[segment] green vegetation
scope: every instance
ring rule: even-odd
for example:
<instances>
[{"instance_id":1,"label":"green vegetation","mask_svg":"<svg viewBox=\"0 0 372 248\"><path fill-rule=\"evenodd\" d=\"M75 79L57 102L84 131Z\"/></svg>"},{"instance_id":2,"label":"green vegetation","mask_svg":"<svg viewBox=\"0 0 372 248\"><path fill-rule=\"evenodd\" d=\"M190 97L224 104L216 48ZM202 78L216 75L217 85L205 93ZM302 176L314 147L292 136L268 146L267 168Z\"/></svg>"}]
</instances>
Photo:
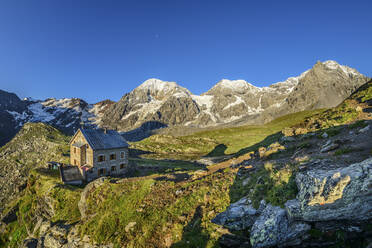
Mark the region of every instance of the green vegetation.
<instances>
[{"instance_id":1,"label":"green vegetation","mask_svg":"<svg viewBox=\"0 0 372 248\"><path fill-rule=\"evenodd\" d=\"M359 120L349 125L348 126L349 129L362 128L368 125L364 120Z\"/></svg>"},{"instance_id":2,"label":"green vegetation","mask_svg":"<svg viewBox=\"0 0 372 248\"><path fill-rule=\"evenodd\" d=\"M354 123L350 128L357 127L363 123L359 120L371 119L371 116L362 110L366 108L371 108L371 103L366 103L372 99L371 95L372 89L372 81L370 81L362 86L354 93L350 97L344 101L338 106L313 115L308 117L302 122L292 127L297 128L303 128L312 131L330 128L337 126Z\"/></svg>"},{"instance_id":3,"label":"green vegetation","mask_svg":"<svg viewBox=\"0 0 372 248\"><path fill-rule=\"evenodd\" d=\"M322 110L316 110L312 111L305 111L280 117L271 122L264 125L256 126L244 126L211 130L198 132L191 135L177 137L166 135L154 135L142 141L131 144L133 148L153 152L162 156L167 157L188 159L197 158L208 154L211 156L222 156L226 154L231 154L238 153L238 155L250 151L245 147L252 147L249 149L254 149L253 145L268 138L269 136L279 132L284 128L300 122L309 116L322 112ZM270 145L272 140L276 140L276 136L271 140L266 141ZM226 148L222 147L222 143Z\"/></svg>"},{"instance_id":4,"label":"green vegetation","mask_svg":"<svg viewBox=\"0 0 372 248\"><path fill-rule=\"evenodd\" d=\"M363 103L372 99L372 80L370 81L364 85L356 92L350 97L353 99L357 99L361 101Z\"/></svg>"},{"instance_id":5,"label":"green vegetation","mask_svg":"<svg viewBox=\"0 0 372 248\"><path fill-rule=\"evenodd\" d=\"M341 148L343 149L338 149L335 153L335 155L339 156L340 155L350 153L354 150L350 148Z\"/></svg>"},{"instance_id":6,"label":"green vegetation","mask_svg":"<svg viewBox=\"0 0 372 248\"><path fill-rule=\"evenodd\" d=\"M171 172L189 170L191 171L205 168L201 165L192 162L179 160L158 160L154 159L136 158L129 158L129 161L134 163L136 164L136 168L137 170L141 170L141 168L152 167L156 168L156 172L158 173L167 172Z\"/></svg>"},{"instance_id":7,"label":"green vegetation","mask_svg":"<svg viewBox=\"0 0 372 248\"><path fill-rule=\"evenodd\" d=\"M58 174L54 171L40 170L34 170L30 173L26 189L23 194L14 205L18 205L17 220L7 225L7 229L4 233L0 235L0 243L5 247L18 247L34 228L37 221L37 217L43 217L39 215L46 211L49 213L54 213L51 220L55 222L71 223L80 220L80 213L77 205L80 198L81 188L65 185L61 185Z\"/></svg>"},{"instance_id":8,"label":"green vegetation","mask_svg":"<svg viewBox=\"0 0 372 248\"><path fill-rule=\"evenodd\" d=\"M147 246L162 247L175 243L173 247L197 247L195 245L203 247L215 247L220 234L216 230L217 226L209 221L218 213L224 210L230 202L229 189L234 180L236 171L230 170L209 175L199 180L175 183L170 181L161 181L154 179L131 180L116 184L107 181L93 192L87 200L88 218L80 227L81 235L88 234L96 241L102 243L112 242L121 247L143 247Z\"/></svg>"},{"instance_id":9,"label":"green vegetation","mask_svg":"<svg viewBox=\"0 0 372 248\"><path fill-rule=\"evenodd\" d=\"M262 199L274 205L283 207L286 201L295 198L298 190L295 181L295 174L297 170L296 166L288 164L280 168L268 162L262 167L250 175L249 179L241 178L237 179L231 189L231 196L232 202L236 201L245 196L251 199L254 207L258 209L259 204Z\"/></svg>"},{"instance_id":10,"label":"green vegetation","mask_svg":"<svg viewBox=\"0 0 372 248\"><path fill-rule=\"evenodd\" d=\"M338 135L341 131L342 130L338 127L331 127L333 128L329 128L326 132L330 138L331 137Z\"/></svg>"}]
</instances>

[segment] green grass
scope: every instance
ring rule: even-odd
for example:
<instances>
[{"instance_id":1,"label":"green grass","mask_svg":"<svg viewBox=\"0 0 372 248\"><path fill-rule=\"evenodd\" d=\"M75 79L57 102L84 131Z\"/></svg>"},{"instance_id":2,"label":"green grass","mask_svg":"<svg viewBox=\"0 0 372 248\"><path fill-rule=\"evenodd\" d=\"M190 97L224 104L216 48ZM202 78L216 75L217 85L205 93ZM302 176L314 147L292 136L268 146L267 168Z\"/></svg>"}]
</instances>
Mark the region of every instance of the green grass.
<instances>
[{"instance_id":1,"label":"green grass","mask_svg":"<svg viewBox=\"0 0 372 248\"><path fill-rule=\"evenodd\" d=\"M203 169L203 167L202 166L192 162L180 160L159 160L155 159L137 158L129 158L129 161L135 163L137 166L142 167L156 167L158 173L164 172L190 170L190 171L194 170ZM136 169L141 170L141 167Z\"/></svg>"},{"instance_id":2,"label":"green grass","mask_svg":"<svg viewBox=\"0 0 372 248\"><path fill-rule=\"evenodd\" d=\"M31 233L35 226L39 211L47 209L51 206L55 214L52 216L51 221L56 222L61 222L69 224L80 220L80 214L77 203L80 199L81 188L71 186L61 185L56 171L40 170L32 170L30 174L27 185L28 185L23 194L17 201L19 208L17 213L18 219L7 226L7 229L4 233L0 234L0 241L2 241L4 247L18 247L28 235L26 234L28 229ZM50 206L45 205L45 202L50 202Z\"/></svg>"},{"instance_id":3,"label":"green grass","mask_svg":"<svg viewBox=\"0 0 372 248\"><path fill-rule=\"evenodd\" d=\"M312 111L305 111L280 117L271 122L264 125L256 126L244 126L211 130L199 132L187 136L175 137L167 135L154 135L140 142L132 143L132 147L141 150L149 151L171 157L186 158L197 158L208 154L212 156L219 156L227 154L233 154L239 152L246 152L245 148L249 147L280 131L284 128L299 123L307 117L323 111L324 110L316 110ZM222 145L227 147L222 147Z\"/></svg>"},{"instance_id":4,"label":"green grass","mask_svg":"<svg viewBox=\"0 0 372 248\"><path fill-rule=\"evenodd\" d=\"M368 125L364 120L359 120L349 125L348 126L349 129L362 128Z\"/></svg>"},{"instance_id":5,"label":"green grass","mask_svg":"<svg viewBox=\"0 0 372 248\"><path fill-rule=\"evenodd\" d=\"M341 129L337 127L331 127L333 128L329 128L326 132L330 138L331 137L338 135L341 131Z\"/></svg>"},{"instance_id":6,"label":"green grass","mask_svg":"<svg viewBox=\"0 0 372 248\"><path fill-rule=\"evenodd\" d=\"M230 192L232 201L233 202L238 200L245 196L252 200L252 203L255 208L259 208L259 204L262 199L274 205L284 207L284 203L288 200L295 198L298 190L295 181L295 174L297 170L297 167L293 165L287 165L277 170L274 165L270 163L266 163L265 166L250 174L249 180L244 187L243 182L246 178L240 178L236 180Z\"/></svg>"},{"instance_id":7,"label":"green grass","mask_svg":"<svg viewBox=\"0 0 372 248\"><path fill-rule=\"evenodd\" d=\"M114 184L107 181L89 196L87 203L89 218L79 227L81 236L87 234L100 243L113 243L120 247L163 247L173 242L174 247L196 247L192 245L203 245L203 247L216 247L220 235L216 231L216 226L209 221L218 213L224 210L230 202L229 193L230 186L233 182L236 172L228 171L223 173L219 172L208 176L200 180L177 183L169 181L157 181L153 179L126 181L118 184ZM124 231L130 222L136 223L130 230Z\"/></svg>"},{"instance_id":8,"label":"green grass","mask_svg":"<svg viewBox=\"0 0 372 248\"><path fill-rule=\"evenodd\" d=\"M343 149L338 149L335 153L336 157L337 156L353 152L353 149L349 148L341 148Z\"/></svg>"}]
</instances>

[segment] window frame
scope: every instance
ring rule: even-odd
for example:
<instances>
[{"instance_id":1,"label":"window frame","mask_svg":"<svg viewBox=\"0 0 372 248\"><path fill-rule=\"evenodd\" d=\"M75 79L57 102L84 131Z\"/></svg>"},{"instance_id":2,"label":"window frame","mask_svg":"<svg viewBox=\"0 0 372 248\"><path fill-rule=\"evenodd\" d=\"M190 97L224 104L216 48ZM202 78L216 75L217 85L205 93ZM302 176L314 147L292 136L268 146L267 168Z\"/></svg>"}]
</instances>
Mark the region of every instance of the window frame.
<instances>
[{"instance_id":1,"label":"window frame","mask_svg":"<svg viewBox=\"0 0 372 248\"><path fill-rule=\"evenodd\" d=\"M97 162L100 163L105 162L106 161L105 157L107 157L103 154L99 154L97 157ZM103 157L103 160L101 161L100 162L100 157Z\"/></svg>"},{"instance_id":2,"label":"window frame","mask_svg":"<svg viewBox=\"0 0 372 248\"><path fill-rule=\"evenodd\" d=\"M112 153L110 153L109 157L109 161L116 161L117 160L116 157L116 153L114 152ZM115 158L111 159L111 157L112 156Z\"/></svg>"}]
</instances>

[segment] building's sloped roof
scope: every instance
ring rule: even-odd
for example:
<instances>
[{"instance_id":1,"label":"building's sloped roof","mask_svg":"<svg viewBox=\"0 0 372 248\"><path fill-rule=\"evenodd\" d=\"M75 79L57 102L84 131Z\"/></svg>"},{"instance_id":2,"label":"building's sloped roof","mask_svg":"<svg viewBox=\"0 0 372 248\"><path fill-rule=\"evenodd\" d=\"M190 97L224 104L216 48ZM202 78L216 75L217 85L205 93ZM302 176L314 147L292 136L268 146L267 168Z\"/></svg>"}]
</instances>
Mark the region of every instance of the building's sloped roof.
<instances>
[{"instance_id":1,"label":"building's sloped roof","mask_svg":"<svg viewBox=\"0 0 372 248\"><path fill-rule=\"evenodd\" d=\"M107 130L106 134L104 131L97 129L80 129L82 133L93 150L99 150L110 149L127 147L129 146L128 144L122 136L117 132L113 130Z\"/></svg>"}]
</instances>

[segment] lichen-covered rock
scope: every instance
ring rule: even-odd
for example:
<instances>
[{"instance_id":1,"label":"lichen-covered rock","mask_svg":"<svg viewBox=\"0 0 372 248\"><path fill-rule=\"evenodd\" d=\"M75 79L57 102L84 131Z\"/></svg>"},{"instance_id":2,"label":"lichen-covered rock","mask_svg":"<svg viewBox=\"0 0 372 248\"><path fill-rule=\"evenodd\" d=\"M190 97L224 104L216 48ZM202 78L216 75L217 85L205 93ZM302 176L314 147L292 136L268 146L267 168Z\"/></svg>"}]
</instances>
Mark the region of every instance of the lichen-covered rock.
<instances>
[{"instance_id":1,"label":"lichen-covered rock","mask_svg":"<svg viewBox=\"0 0 372 248\"><path fill-rule=\"evenodd\" d=\"M221 225L231 230L236 231L245 230L250 228L258 217L259 213L251 204L250 200L244 197L238 201L232 204L223 212L217 215L212 221L213 223Z\"/></svg>"},{"instance_id":2,"label":"lichen-covered rock","mask_svg":"<svg viewBox=\"0 0 372 248\"><path fill-rule=\"evenodd\" d=\"M296 181L299 191L296 199L289 201L285 204L287 212L291 218L301 220L313 222L322 221L329 221L346 220L352 222L360 222L372 219L372 158L342 168L327 170L326 168L323 170L319 169L298 173L296 177Z\"/></svg>"},{"instance_id":3,"label":"lichen-covered rock","mask_svg":"<svg viewBox=\"0 0 372 248\"><path fill-rule=\"evenodd\" d=\"M268 204L261 214L257 219L253 225L251 231L250 239L251 245L255 248L276 246L283 247L288 246L299 245L303 239L307 237L306 233L310 229L310 225L303 223L296 223L298 222L291 223L288 219L285 210L279 207L271 206L273 205Z\"/></svg>"},{"instance_id":4,"label":"lichen-covered rock","mask_svg":"<svg viewBox=\"0 0 372 248\"><path fill-rule=\"evenodd\" d=\"M78 204L79 212L80 210L81 218L83 219L87 217L86 210L86 201L88 197L90 192L91 192L96 188L103 184L106 179L104 176L93 181L86 186L81 194L81 196L80 200Z\"/></svg>"}]
</instances>

